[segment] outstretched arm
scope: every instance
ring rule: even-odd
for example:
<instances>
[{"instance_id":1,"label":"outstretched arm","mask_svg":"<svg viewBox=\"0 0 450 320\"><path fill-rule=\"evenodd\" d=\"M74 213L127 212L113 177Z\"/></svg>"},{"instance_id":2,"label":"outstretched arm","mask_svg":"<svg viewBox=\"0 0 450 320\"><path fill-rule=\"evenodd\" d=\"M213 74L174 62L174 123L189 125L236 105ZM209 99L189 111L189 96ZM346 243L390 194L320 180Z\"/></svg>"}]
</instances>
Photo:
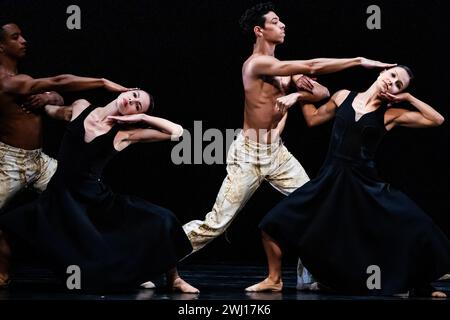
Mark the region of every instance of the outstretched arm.
<instances>
[{"instance_id":1,"label":"outstretched arm","mask_svg":"<svg viewBox=\"0 0 450 320\"><path fill-rule=\"evenodd\" d=\"M19 75L12 77L4 78L0 85L5 93L9 93L23 95L31 95L47 91L57 90L58 91L77 91L100 88L104 88L111 91L120 92L127 91L127 88L106 79L98 78L87 78L68 74L66 75L61 75L53 77L34 79L27 75Z\"/></svg>"},{"instance_id":2,"label":"outstretched arm","mask_svg":"<svg viewBox=\"0 0 450 320\"><path fill-rule=\"evenodd\" d=\"M289 76L299 74L317 75L337 72L351 67L360 66L367 68L388 68L396 65L394 64L389 64L360 57L356 58L342 59L324 58L320 58L308 60L281 61L271 56L260 56L253 59L251 62L250 68L254 75L259 76L265 75L274 76Z\"/></svg>"},{"instance_id":3,"label":"outstretched arm","mask_svg":"<svg viewBox=\"0 0 450 320\"><path fill-rule=\"evenodd\" d=\"M397 103L405 101L409 103L417 109L417 112L399 108L391 108L386 111L385 123L387 130L389 130L396 126L402 126L416 128L434 127L442 124L445 120L442 115L429 105L413 96L409 93L401 93L397 95L393 95L388 93L381 94L393 103Z\"/></svg>"}]
</instances>

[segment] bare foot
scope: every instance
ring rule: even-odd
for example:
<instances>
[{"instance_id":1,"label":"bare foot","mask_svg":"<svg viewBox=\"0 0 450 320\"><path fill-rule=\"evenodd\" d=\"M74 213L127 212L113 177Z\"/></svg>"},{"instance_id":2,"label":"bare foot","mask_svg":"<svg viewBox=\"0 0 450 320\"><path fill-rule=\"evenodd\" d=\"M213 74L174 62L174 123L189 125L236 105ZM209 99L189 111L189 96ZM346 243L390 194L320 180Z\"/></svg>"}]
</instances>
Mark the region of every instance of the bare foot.
<instances>
[{"instance_id":1,"label":"bare foot","mask_svg":"<svg viewBox=\"0 0 450 320\"><path fill-rule=\"evenodd\" d=\"M142 283L140 286L146 289L152 289L156 288L156 286L152 281L149 281Z\"/></svg>"},{"instance_id":2,"label":"bare foot","mask_svg":"<svg viewBox=\"0 0 450 320\"><path fill-rule=\"evenodd\" d=\"M171 288L173 291L185 293L189 293L196 294L200 292L198 289L192 286L181 278L179 278L179 277L175 279L171 285Z\"/></svg>"},{"instance_id":3,"label":"bare foot","mask_svg":"<svg viewBox=\"0 0 450 320\"><path fill-rule=\"evenodd\" d=\"M248 292L263 292L267 291L274 292L279 292L282 290L283 284L281 280L278 282L274 282L268 278L266 278L266 279L260 282L245 289Z\"/></svg>"},{"instance_id":4,"label":"bare foot","mask_svg":"<svg viewBox=\"0 0 450 320\"><path fill-rule=\"evenodd\" d=\"M440 278L437 280L441 281L446 280L450 280L450 274L446 274L444 275Z\"/></svg>"},{"instance_id":5,"label":"bare foot","mask_svg":"<svg viewBox=\"0 0 450 320\"><path fill-rule=\"evenodd\" d=\"M6 274L0 273L0 289L2 288L6 288L8 286L9 282L9 278L8 274Z\"/></svg>"},{"instance_id":6,"label":"bare foot","mask_svg":"<svg viewBox=\"0 0 450 320\"><path fill-rule=\"evenodd\" d=\"M444 292L440 291L435 291L431 293L431 297L436 298L447 298L447 296Z\"/></svg>"}]
</instances>

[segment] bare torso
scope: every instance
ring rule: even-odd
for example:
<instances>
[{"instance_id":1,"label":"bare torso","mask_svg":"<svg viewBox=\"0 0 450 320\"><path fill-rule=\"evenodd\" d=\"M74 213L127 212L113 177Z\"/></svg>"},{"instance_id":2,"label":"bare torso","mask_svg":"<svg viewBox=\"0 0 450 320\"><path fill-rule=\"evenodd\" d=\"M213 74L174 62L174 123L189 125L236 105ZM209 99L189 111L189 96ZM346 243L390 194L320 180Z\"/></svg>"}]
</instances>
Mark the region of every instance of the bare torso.
<instances>
[{"instance_id":1,"label":"bare torso","mask_svg":"<svg viewBox=\"0 0 450 320\"><path fill-rule=\"evenodd\" d=\"M275 108L277 98L285 95L289 86L290 77L256 76L251 72L249 65L256 54L254 54L245 62L242 69L242 73L245 96L244 125L243 124L244 135L260 143L270 143L276 139L282 132L286 121L287 113L282 113Z\"/></svg>"},{"instance_id":2,"label":"bare torso","mask_svg":"<svg viewBox=\"0 0 450 320\"><path fill-rule=\"evenodd\" d=\"M20 106L22 102L18 96L14 96L3 92L0 83L0 141L11 146L28 150L31 150L41 148L42 144L42 119L41 115L33 112L29 113L25 112ZM0 72L0 80L9 75Z\"/></svg>"}]
</instances>

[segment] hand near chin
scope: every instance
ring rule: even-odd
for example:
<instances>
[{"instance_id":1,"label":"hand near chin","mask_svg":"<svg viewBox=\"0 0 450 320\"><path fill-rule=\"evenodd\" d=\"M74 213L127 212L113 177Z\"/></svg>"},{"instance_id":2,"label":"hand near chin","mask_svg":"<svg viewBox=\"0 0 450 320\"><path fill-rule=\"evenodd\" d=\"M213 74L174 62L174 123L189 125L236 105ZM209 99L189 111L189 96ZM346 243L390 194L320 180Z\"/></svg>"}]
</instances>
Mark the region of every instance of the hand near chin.
<instances>
[{"instance_id":1,"label":"hand near chin","mask_svg":"<svg viewBox=\"0 0 450 320\"><path fill-rule=\"evenodd\" d=\"M401 103L399 102L407 101L410 95L407 93L406 92L397 94L392 94L387 91L383 91L378 95L382 98L389 102L388 105L388 106L392 106L394 104Z\"/></svg>"}]
</instances>

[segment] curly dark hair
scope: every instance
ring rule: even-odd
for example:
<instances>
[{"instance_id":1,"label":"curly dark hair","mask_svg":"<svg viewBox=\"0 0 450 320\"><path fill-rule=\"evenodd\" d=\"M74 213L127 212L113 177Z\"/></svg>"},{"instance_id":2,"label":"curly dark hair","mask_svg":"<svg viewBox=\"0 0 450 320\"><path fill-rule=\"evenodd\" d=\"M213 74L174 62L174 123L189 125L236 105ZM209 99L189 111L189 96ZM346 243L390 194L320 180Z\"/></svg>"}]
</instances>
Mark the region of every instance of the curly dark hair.
<instances>
[{"instance_id":1,"label":"curly dark hair","mask_svg":"<svg viewBox=\"0 0 450 320\"><path fill-rule=\"evenodd\" d=\"M274 11L274 4L271 2L266 2L264 3L260 3L246 10L244 14L241 17L239 21L240 26L244 34L250 39L254 41L256 38L254 34L253 29L256 25L264 28L265 24L265 19L264 15L271 11Z\"/></svg>"}]
</instances>

